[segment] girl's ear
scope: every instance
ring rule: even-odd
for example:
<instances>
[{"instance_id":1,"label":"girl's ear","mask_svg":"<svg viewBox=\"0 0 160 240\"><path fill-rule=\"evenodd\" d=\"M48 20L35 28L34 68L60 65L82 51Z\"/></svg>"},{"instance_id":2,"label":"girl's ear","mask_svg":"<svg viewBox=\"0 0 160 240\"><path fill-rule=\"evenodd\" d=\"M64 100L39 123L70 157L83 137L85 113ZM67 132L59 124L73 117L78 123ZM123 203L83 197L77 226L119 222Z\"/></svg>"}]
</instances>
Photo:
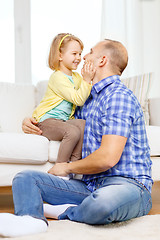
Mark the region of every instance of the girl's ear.
<instances>
[{"instance_id":1,"label":"girl's ear","mask_svg":"<svg viewBox=\"0 0 160 240\"><path fill-rule=\"evenodd\" d=\"M104 66L107 62L108 61L106 56L105 55L101 57L99 64L100 67Z\"/></svg>"},{"instance_id":2,"label":"girl's ear","mask_svg":"<svg viewBox=\"0 0 160 240\"><path fill-rule=\"evenodd\" d=\"M59 53L59 61L62 61L62 53Z\"/></svg>"}]
</instances>

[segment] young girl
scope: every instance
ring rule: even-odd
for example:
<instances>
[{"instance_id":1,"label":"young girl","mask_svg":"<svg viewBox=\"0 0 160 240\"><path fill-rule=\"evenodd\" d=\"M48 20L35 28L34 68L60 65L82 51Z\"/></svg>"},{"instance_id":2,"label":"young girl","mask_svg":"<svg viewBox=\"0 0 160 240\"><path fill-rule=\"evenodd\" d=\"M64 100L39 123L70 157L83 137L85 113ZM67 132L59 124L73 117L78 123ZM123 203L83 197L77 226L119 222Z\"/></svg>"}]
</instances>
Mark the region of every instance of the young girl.
<instances>
[{"instance_id":1,"label":"young girl","mask_svg":"<svg viewBox=\"0 0 160 240\"><path fill-rule=\"evenodd\" d=\"M57 162L64 162L73 161L77 160L81 158L82 145L83 141L83 134L85 125L85 121L81 119L74 119L73 115L75 111L76 106L82 106L88 97L90 93L91 87L90 82L92 77L91 74L84 76L85 82L82 78L77 72L73 72L73 70L76 70L78 66L81 61L81 55L83 48L83 44L81 40L73 35L61 33L54 38L50 48L49 59L48 58L49 67L54 71L49 80L47 89L45 95L40 103L33 113L33 117L38 121L38 126L42 131L42 135L46 137L50 140L61 141L57 159L56 163ZM52 173L50 168L49 173Z\"/></svg>"}]
</instances>

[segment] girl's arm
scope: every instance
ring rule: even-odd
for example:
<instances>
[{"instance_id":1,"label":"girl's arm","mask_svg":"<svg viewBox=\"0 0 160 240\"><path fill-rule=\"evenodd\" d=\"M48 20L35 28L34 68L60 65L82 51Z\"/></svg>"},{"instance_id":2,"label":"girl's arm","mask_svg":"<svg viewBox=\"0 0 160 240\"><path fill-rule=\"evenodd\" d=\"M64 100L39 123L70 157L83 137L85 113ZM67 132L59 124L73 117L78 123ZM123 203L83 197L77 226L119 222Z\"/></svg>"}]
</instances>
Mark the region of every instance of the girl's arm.
<instances>
[{"instance_id":1,"label":"girl's arm","mask_svg":"<svg viewBox=\"0 0 160 240\"><path fill-rule=\"evenodd\" d=\"M79 88L77 89L75 89L73 84L71 83L70 85L67 81L59 82L61 81L57 82L54 81L52 86L49 88L52 88L55 93L59 96L67 101L68 101L78 106L82 106L84 104L90 93L91 89L92 86L83 80L80 80Z\"/></svg>"},{"instance_id":2,"label":"girl's arm","mask_svg":"<svg viewBox=\"0 0 160 240\"><path fill-rule=\"evenodd\" d=\"M95 73L95 69L93 69L93 65L90 63L86 63L83 68L82 72L84 80L77 74L77 76L79 83L79 88L77 89L75 89L73 84L69 82L62 79L57 78L52 80L49 84L49 87L59 96L64 99L78 106L83 106L89 95L92 87L91 84L90 84L93 78Z\"/></svg>"}]
</instances>

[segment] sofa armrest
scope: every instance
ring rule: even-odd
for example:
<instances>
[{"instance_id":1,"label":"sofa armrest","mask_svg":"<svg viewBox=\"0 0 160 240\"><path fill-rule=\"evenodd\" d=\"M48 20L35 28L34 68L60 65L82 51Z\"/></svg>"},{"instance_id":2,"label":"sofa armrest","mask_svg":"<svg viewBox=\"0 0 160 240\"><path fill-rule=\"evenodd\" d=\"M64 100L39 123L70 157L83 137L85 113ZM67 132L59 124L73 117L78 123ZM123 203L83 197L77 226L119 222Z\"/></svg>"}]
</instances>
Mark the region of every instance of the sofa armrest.
<instances>
[{"instance_id":1,"label":"sofa armrest","mask_svg":"<svg viewBox=\"0 0 160 240\"><path fill-rule=\"evenodd\" d=\"M149 125L158 126L160 126L160 98L149 98L149 116L150 120L149 121Z\"/></svg>"}]
</instances>

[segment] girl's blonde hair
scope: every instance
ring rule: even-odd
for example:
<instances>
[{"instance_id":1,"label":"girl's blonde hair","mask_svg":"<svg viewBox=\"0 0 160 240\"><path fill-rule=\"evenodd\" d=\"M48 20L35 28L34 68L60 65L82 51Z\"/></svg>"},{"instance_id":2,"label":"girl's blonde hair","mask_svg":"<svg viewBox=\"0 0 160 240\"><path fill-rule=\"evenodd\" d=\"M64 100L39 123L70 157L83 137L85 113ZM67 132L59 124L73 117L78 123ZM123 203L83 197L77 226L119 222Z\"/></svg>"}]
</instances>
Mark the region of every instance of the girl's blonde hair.
<instances>
[{"instance_id":1,"label":"girl's blonde hair","mask_svg":"<svg viewBox=\"0 0 160 240\"><path fill-rule=\"evenodd\" d=\"M59 70L59 53L63 52L63 51L68 43L73 40L78 42L80 44L82 51L84 47L84 46L82 41L77 37L71 34L65 33L60 33L54 38L51 44L48 60L48 64L51 69L54 70Z\"/></svg>"}]
</instances>

